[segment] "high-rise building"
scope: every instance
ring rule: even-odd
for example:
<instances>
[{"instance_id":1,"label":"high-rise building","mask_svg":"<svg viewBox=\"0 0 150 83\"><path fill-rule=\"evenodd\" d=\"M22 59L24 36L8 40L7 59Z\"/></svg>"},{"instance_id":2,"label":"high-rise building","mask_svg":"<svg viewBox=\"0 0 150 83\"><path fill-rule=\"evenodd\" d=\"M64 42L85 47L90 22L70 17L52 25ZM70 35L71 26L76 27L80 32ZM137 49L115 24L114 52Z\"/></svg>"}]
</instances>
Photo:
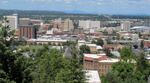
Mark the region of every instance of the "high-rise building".
<instances>
[{"instance_id":1,"label":"high-rise building","mask_svg":"<svg viewBox=\"0 0 150 83\"><path fill-rule=\"evenodd\" d=\"M93 28L91 29L96 29L100 28L100 21L96 21L84 20L80 20L79 23L79 28L88 29Z\"/></svg>"},{"instance_id":2,"label":"high-rise building","mask_svg":"<svg viewBox=\"0 0 150 83\"><path fill-rule=\"evenodd\" d=\"M144 26L146 26L150 27L150 19L144 19Z\"/></svg>"},{"instance_id":3,"label":"high-rise building","mask_svg":"<svg viewBox=\"0 0 150 83\"><path fill-rule=\"evenodd\" d=\"M4 23L4 25L9 25L12 30L13 28L13 30L18 28L18 14L14 14L9 16L3 16L7 18L8 22L9 23Z\"/></svg>"},{"instance_id":4,"label":"high-rise building","mask_svg":"<svg viewBox=\"0 0 150 83\"><path fill-rule=\"evenodd\" d=\"M70 31L74 29L74 25L73 21L69 19L65 19L63 25L63 31Z\"/></svg>"},{"instance_id":5,"label":"high-rise building","mask_svg":"<svg viewBox=\"0 0 150 83\"><path fill-rule=\"evenodd\" d=\"M34 39L35 38L36 40L37 32L36 28L32 25L26 25L24 26L19 26L19 37L22 38L29 39L33 38Z\"/></svg>"},{"instance_id":6,"label":"high-rise building","mask_svg":"<svg viewBox=\"0 0 150 83\"><path fill-rule=\"evenodd\" d=\"M121 22L121 30L124 31L129 31L131 27L131 22L129 21L125 21Z\"/></svg>"},{"instance_id":7,"label":"high-rise building","mask_svg":"<svg viewBox=\"0 0 150 83\"><path fill-rule=\"evenodd\" d=\"M88 29L90 28L90 21L88 20L80 20L79 23L79 28Z\"/></svg>"}]
</instances>

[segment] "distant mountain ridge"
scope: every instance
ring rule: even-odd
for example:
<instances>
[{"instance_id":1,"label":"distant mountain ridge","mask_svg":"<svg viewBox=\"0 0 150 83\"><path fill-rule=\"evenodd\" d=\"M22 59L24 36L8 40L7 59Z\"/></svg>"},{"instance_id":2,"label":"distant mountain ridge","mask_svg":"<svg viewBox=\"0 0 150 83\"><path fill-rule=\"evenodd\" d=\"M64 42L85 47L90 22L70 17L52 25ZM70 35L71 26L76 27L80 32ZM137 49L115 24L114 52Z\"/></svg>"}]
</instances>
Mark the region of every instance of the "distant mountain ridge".
<instances>
[{"instance_id":1,"label":"distant mountain ridge","mask_svg":"<svg viewBox=\"0 0 150 83\"><path fill-rule=\"evenodd\" d=\"M41 10L15 10L17 9L12 10L0 9L0 15L11 15L15 13L19 14L20 15L96 15L98 14L93 14L87 13L80 11L74 11L76 10L72 11L65 11L67 12L61 11L55 11Z\"/></svg>"},{"instance_id":2,"label":"distant mountain ridge","mask_svg":"<svg viewBox=\"0 0 150 83\"><path fill-rule=\"evenodd\" d=\"M67 14L65 12L57 11L53 11L39 10L8 10L0 9L0 15L10 15L16 13L20 15L32 15L30 14L35 15L46 15L57 14L55 15L61 14L59 15L63 14Z\"/></svg>"}]
</instances>

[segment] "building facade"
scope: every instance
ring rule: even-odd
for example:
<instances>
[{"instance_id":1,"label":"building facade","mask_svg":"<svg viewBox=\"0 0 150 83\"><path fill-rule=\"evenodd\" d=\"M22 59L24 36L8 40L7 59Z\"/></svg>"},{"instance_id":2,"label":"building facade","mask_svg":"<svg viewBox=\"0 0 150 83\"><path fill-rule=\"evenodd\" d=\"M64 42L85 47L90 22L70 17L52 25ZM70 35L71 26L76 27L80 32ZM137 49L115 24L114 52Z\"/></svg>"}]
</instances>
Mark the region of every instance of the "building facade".
<instances>
[{"instance_id":1,"label":"building facade","mask_svg":"<svg viewBox=\"0 0 150 83\"><path fill-rule=\"evenodd\" d=\"M70 31L74 29L74 25L73 21L69 19L65 19L63 23L63 31Z\"/></svg>"},{"instance_id":2,"label":"building facade","mask_svg":"<svg viewBox=\"0 0 150 83\"><path fill-rule=\"evenodd\" d=\"M125 21L121 22L121 30L124 31L129 31L131 27L131 22L129 21Z\"/></svg>"},{"instance_id":3,"label":"building facade","mask_svg":"<svg viewBox=\"0 0 150 83\"><path fill-rule=\"evenodd\" d=\"M27 39L36 38L37 31L35 27L34 29L34 26L30 25L25 25L27 26L19 26L19 38L23 38Z\"/></svg>"},{"instance_id":4,"label":"building facade","mask_svg":"<svg viewBox=\"0 0 150 83\"><path fill-rule=\"evenodd\" d=\"M4 25L6 25L10 26L11 29L14 30L18 28L18 23L19 25L18 20L18 14L14 14L9 16L3 16L7 19L8 23L4 23Z\"/></svg>"},{"instance_id":5,"label":"building facade","mask_svg":"<svg viewBox=\"0 0 150 83\"><path fill-rule=\"evenodd\" d=\"M79 20L79 28L83 28L84 30L92 28L92 29L96 29L100 28L100 21L96 21L86 20Z\"/></svg>"}]
</instances>

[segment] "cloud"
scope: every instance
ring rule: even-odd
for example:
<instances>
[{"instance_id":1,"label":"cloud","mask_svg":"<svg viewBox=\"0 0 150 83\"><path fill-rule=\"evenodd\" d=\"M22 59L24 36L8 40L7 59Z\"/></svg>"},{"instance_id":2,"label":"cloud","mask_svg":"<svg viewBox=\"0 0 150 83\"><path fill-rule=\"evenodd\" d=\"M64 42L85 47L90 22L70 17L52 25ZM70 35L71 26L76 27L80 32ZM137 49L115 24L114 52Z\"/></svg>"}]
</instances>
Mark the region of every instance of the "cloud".
<instances>
[{"instance_id":1,"label":"cloud","mask_svg":"<svg viewBox=\"0 0 150 83\"><path fill-rule=\"evenodd\" d=\"M7 4L9 2L6 0L1 0L0 3L3 4Z\"/></svg>"},{"instance_id":2,"label":"cloud","mask_svg":"<svg viewBox=\"0 0 150 83\"><path fill-rule=\"evenodd\" d=\"M59 11L68 10L73 10L84 11L96 13L96 12L109 13L129 13L127 12L136 13L148 13L150 12L149 7L150 9L150 0L0 0L0 8L7 8L5 7L12 9L10 8L17 9L30 9L49 10L61 10ZM7 6L3 4L5 4L10 4ZM17 4L19 5L14 5Z\"/></svg>"},{"instance_id":3,"label":"cloud","mask_svg":"<svg viewBox=\"0 0 150 83\"><path fill-rule=\"evenodd\" d=\"M78 2L77 1L79 0L62 0L66 3Z\"/></svg>"}]
</instances>

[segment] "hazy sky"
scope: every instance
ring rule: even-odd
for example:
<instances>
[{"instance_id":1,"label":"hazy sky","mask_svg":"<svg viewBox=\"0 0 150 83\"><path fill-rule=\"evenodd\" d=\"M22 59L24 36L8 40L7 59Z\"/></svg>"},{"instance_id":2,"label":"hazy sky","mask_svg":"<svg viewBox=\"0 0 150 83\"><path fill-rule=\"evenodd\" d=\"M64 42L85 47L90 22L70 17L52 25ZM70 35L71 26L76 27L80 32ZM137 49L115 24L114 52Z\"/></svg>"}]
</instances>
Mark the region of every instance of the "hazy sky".
<instances>
[{"instance_id":1,"label":"hazy sky","mask_svg":"<svg viewBox=\"0 0 150 83\"><path fill-rule=\"evenodd\" d=\"M139 14L141 15L146 14L150 15L150 0L0 0L0 9L12 9L29 10L49 10L73 12L91 13L106 14Z\"/></svg>"}]
</instances>

